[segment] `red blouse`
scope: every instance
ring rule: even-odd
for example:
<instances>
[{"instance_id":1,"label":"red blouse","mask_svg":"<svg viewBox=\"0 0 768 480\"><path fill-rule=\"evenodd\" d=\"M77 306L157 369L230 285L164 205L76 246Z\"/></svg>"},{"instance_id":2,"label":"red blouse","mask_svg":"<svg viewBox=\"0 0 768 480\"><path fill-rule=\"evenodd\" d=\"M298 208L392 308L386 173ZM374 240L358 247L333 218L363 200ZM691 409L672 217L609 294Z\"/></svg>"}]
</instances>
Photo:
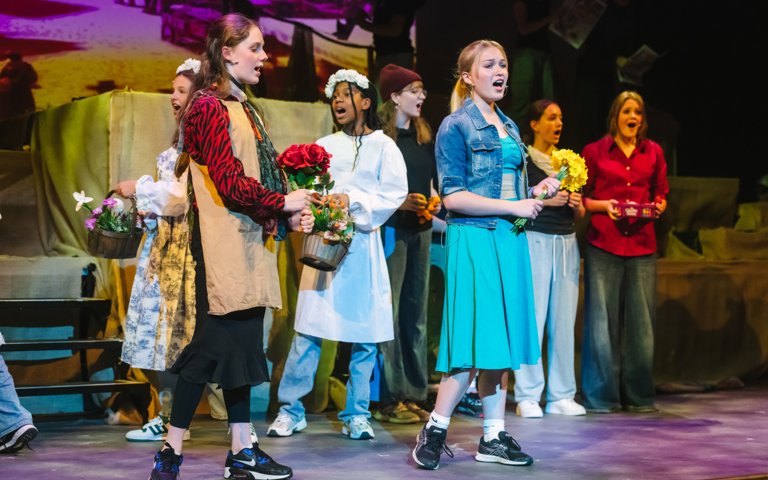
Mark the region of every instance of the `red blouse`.
<instances>
[{"instance_id":1,"label":"red blouse","mask_svg":"<svg viewBox=\"0 0 768 480\"><path fill-rule=\"evenodd\" d=\"M257 179L245 175L242 163L234 156L228 128L230 121L227 108L214 96L204 96L195 101L186 116L184 130L184 148L195 162L201 165L207 165L210 177L219 195L228 209L245 214L260 223L278 217L282 213L285 203L285 195L266 189Z\"/></svg>"},{"instance_id":2,"label":"red blouse","mask_svg":"<svg viewBox=\"0 0 768 480\"><path fill-rule=\"evenodd\" d=\"M585 159L588 170L588 180L583 192L587 199L603 200L614 199L621 202L628 201L643 203L653 202L657 199L666 199L669 190L667 178L667 166L661 147L651 140L644 140L639 144L628 158L609 135L584 147L582 155ZM655 253L657 248L653 219L623 218L614 222L605 212L592 213L586 238L589 243L610 253L621 256L637 256Z\"/></svg>"}]
</instances>

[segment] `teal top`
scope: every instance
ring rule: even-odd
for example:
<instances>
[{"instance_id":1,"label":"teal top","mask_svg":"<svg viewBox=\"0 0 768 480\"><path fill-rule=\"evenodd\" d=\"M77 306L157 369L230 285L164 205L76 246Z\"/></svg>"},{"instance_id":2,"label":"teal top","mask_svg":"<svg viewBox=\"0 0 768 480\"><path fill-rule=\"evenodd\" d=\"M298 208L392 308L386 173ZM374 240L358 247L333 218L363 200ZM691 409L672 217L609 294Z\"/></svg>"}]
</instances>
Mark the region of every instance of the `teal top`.
<instances>
[{"instance_id":1,"label":"teal top","mask_svg":"<svg viewBox=\"0 0 768 480\"><path fill-rule=\"evenodd\" d=\"M519 191L524 188L521 184L522 177L521 173L523 162L523 154L518 146L511 136L506 136L508 137L500 138L503 164L502 187L501 198L508 200L516 200L520 198Z\"/></svg>"},{"instance_id":2,"label":"teal top","mask_svg":"<svg viewBox=\"0 0 768 480\"><path fill-rule=\"evenodd\" d=\"M518 146L510 136L505 137L500 139L502 148L503 170L504 174L516 173L519 170L523 160L522 154Z\"/></svg>"}]
</instances>

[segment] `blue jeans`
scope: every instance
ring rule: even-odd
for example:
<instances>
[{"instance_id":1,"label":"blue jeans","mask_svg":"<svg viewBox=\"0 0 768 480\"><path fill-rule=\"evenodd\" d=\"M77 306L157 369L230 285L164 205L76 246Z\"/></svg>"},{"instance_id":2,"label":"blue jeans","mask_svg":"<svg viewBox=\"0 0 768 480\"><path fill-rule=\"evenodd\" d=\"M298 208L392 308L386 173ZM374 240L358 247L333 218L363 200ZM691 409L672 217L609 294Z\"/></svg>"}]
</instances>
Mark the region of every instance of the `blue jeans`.
<instances>
[{"instance_id":1,"label":"blue jeans","mask_svg":"<svg viewBox=\"0 0 768 480\"><path fill-rule=\"evenodd\" d=\"M587 245L585 263L585 303L584 336L582 352L582 391L586 409L601 411L610 411L623 407L650 407L654 406L655 390L653 375L654 336L656 284L656 255L628 257L614 255L591 245Z\"/></svg>"},{"instance_id":2,"label":"blue jeans","mask_svg":"<svg viewBox=\"0 0 768 480\"><path fill-rule=\"evenodd\" d=\"M422 232L385 227L394 230L394 240L393 251L386 259L391 283L394 320L394 340L380 343L379 348L382 358L380 402L385 403L392 403L400 401L422 401L427 399L428 374L427 357L427 305L429 286L431 228ZM385 244L385 249L391 246ZM389 238L385 235L385 242Z\"/></svg>"},{"instance_id":3,"label":"blue jeans","mask_svg":"<svg viewBox=\"0 0 768 480\"><path fill-rule=\"evenodd\" d=\"M565 235L554 235L528 231L527 235L531 260L534 299L539 341L541 347L545 325L547 336L547 363L548 365L546 402L552 402L574 398L576 391L574 364L574 328L578 301L580 260L578 245L575 234ZM521 365L520 369L515 371L515 382L514 389L516 402L531 400L539 403L545 384L542 360L535 365Z\"/></svg>"},{"instance_id":4,"label":"blue jeans","mask_svg":"<svg viewBox=\"0 0 768 480\"><path fill-rule=\"evenodd\" d=\"M25 425L32 424L32 415L20 403L15 388L14 383L3 357L0 354L0 437L12 432Z\"/></svg>"},{"instance_id":5,"label":"blue jeans","mask_svg":"<svg viewBox=\"0 0 768 480\"><path fill-rule=\"evenodd\" d=\"M278 400L280 404L280 413L288 414L295 420L305 417L305 410L301 400L305 396L312 390L319 362L322 342L321 338L303 334L296 332L292 342L278 390ZM346 387L347 393L345 409L338 414L339 420L346 421L355 416L360 415L370 418L369 406L370 402L370 381L376 357L377 347L376 343L353 343L352 347L351 358L349 367L350 377Z\"/></svg>"}]
</instances>

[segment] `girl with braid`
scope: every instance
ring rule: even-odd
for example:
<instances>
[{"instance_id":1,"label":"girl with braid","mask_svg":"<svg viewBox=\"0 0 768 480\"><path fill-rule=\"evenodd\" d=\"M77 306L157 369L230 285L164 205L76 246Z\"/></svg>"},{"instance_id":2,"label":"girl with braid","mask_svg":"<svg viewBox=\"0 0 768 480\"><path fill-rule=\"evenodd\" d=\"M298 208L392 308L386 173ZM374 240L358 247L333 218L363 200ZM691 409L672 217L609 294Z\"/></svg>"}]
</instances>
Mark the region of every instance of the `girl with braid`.
<instances>
[{"instance_id":1,"label":"girl with braid","mask_svg":"<svg viewBox=\"0 0 768 480\"><path fill-rule=\"evenodd\" d=\"M265 130L263 120L245 94L246 85L258 84L263 64L267 59L262 32L251 19L231 13L213 22L209 29L201 66L181 120L177 173L188 169L192 193L191 252L195 261L196 325L193 337L169 371L179 375L166 444L156 455L150 480L177 480L182 461L182 438L190 423L207 382L215 382L222 388L231 430L231 449L226 458L224 478L285 479L292 477L292 469L276 462L252 442L249 430L250 412L250 387L269 380L262 342L264 309L281 307L275 243L288 228L310 232L314 222L309 206L309 191L301 190L288 193L276 163L276 152Z\"/></svg>"}]
</instances>

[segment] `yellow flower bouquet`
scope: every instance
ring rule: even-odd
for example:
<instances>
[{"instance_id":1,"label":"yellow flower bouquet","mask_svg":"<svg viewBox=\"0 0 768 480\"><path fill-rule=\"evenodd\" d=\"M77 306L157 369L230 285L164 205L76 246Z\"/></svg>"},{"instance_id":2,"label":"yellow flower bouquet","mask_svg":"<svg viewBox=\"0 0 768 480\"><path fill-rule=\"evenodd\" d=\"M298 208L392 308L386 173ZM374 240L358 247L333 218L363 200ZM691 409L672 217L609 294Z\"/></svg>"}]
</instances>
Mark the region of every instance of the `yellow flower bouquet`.
<instances>
[{"instance_id":1,"label":"yellow flower bouquet","mask_svg":"<svg viewBox=\"0 0 768 480\"><path fill-rule=\"evenodd\" d=\"M561 182L560 188L571 192L575 192L581 189L586 183L588 176L588 172L584 158L570 149L555 149L551 155L551 158L553 170L558 172L556 176L557 180ZM528 219L526 218L518 218L514 223L516 233L522 232ZM546 193L542 193L536 199L545 199Z\"/></svg>"},{"instance_id":2,"label":"yellow flower bouquet","mask_svg":"<svg viewBox=\"0 0 768 480\"><path fill-rule=\"evenodd\" d=\"M558 172L558 178L561 182L561 188L570 192L578 192L586 183L588 178L587 169L584 158L570 149L557 149L552 153L551 157L553 169ZM560 175L565 168L565 173L561 179Z\"/></svg>"}]
</instances>

